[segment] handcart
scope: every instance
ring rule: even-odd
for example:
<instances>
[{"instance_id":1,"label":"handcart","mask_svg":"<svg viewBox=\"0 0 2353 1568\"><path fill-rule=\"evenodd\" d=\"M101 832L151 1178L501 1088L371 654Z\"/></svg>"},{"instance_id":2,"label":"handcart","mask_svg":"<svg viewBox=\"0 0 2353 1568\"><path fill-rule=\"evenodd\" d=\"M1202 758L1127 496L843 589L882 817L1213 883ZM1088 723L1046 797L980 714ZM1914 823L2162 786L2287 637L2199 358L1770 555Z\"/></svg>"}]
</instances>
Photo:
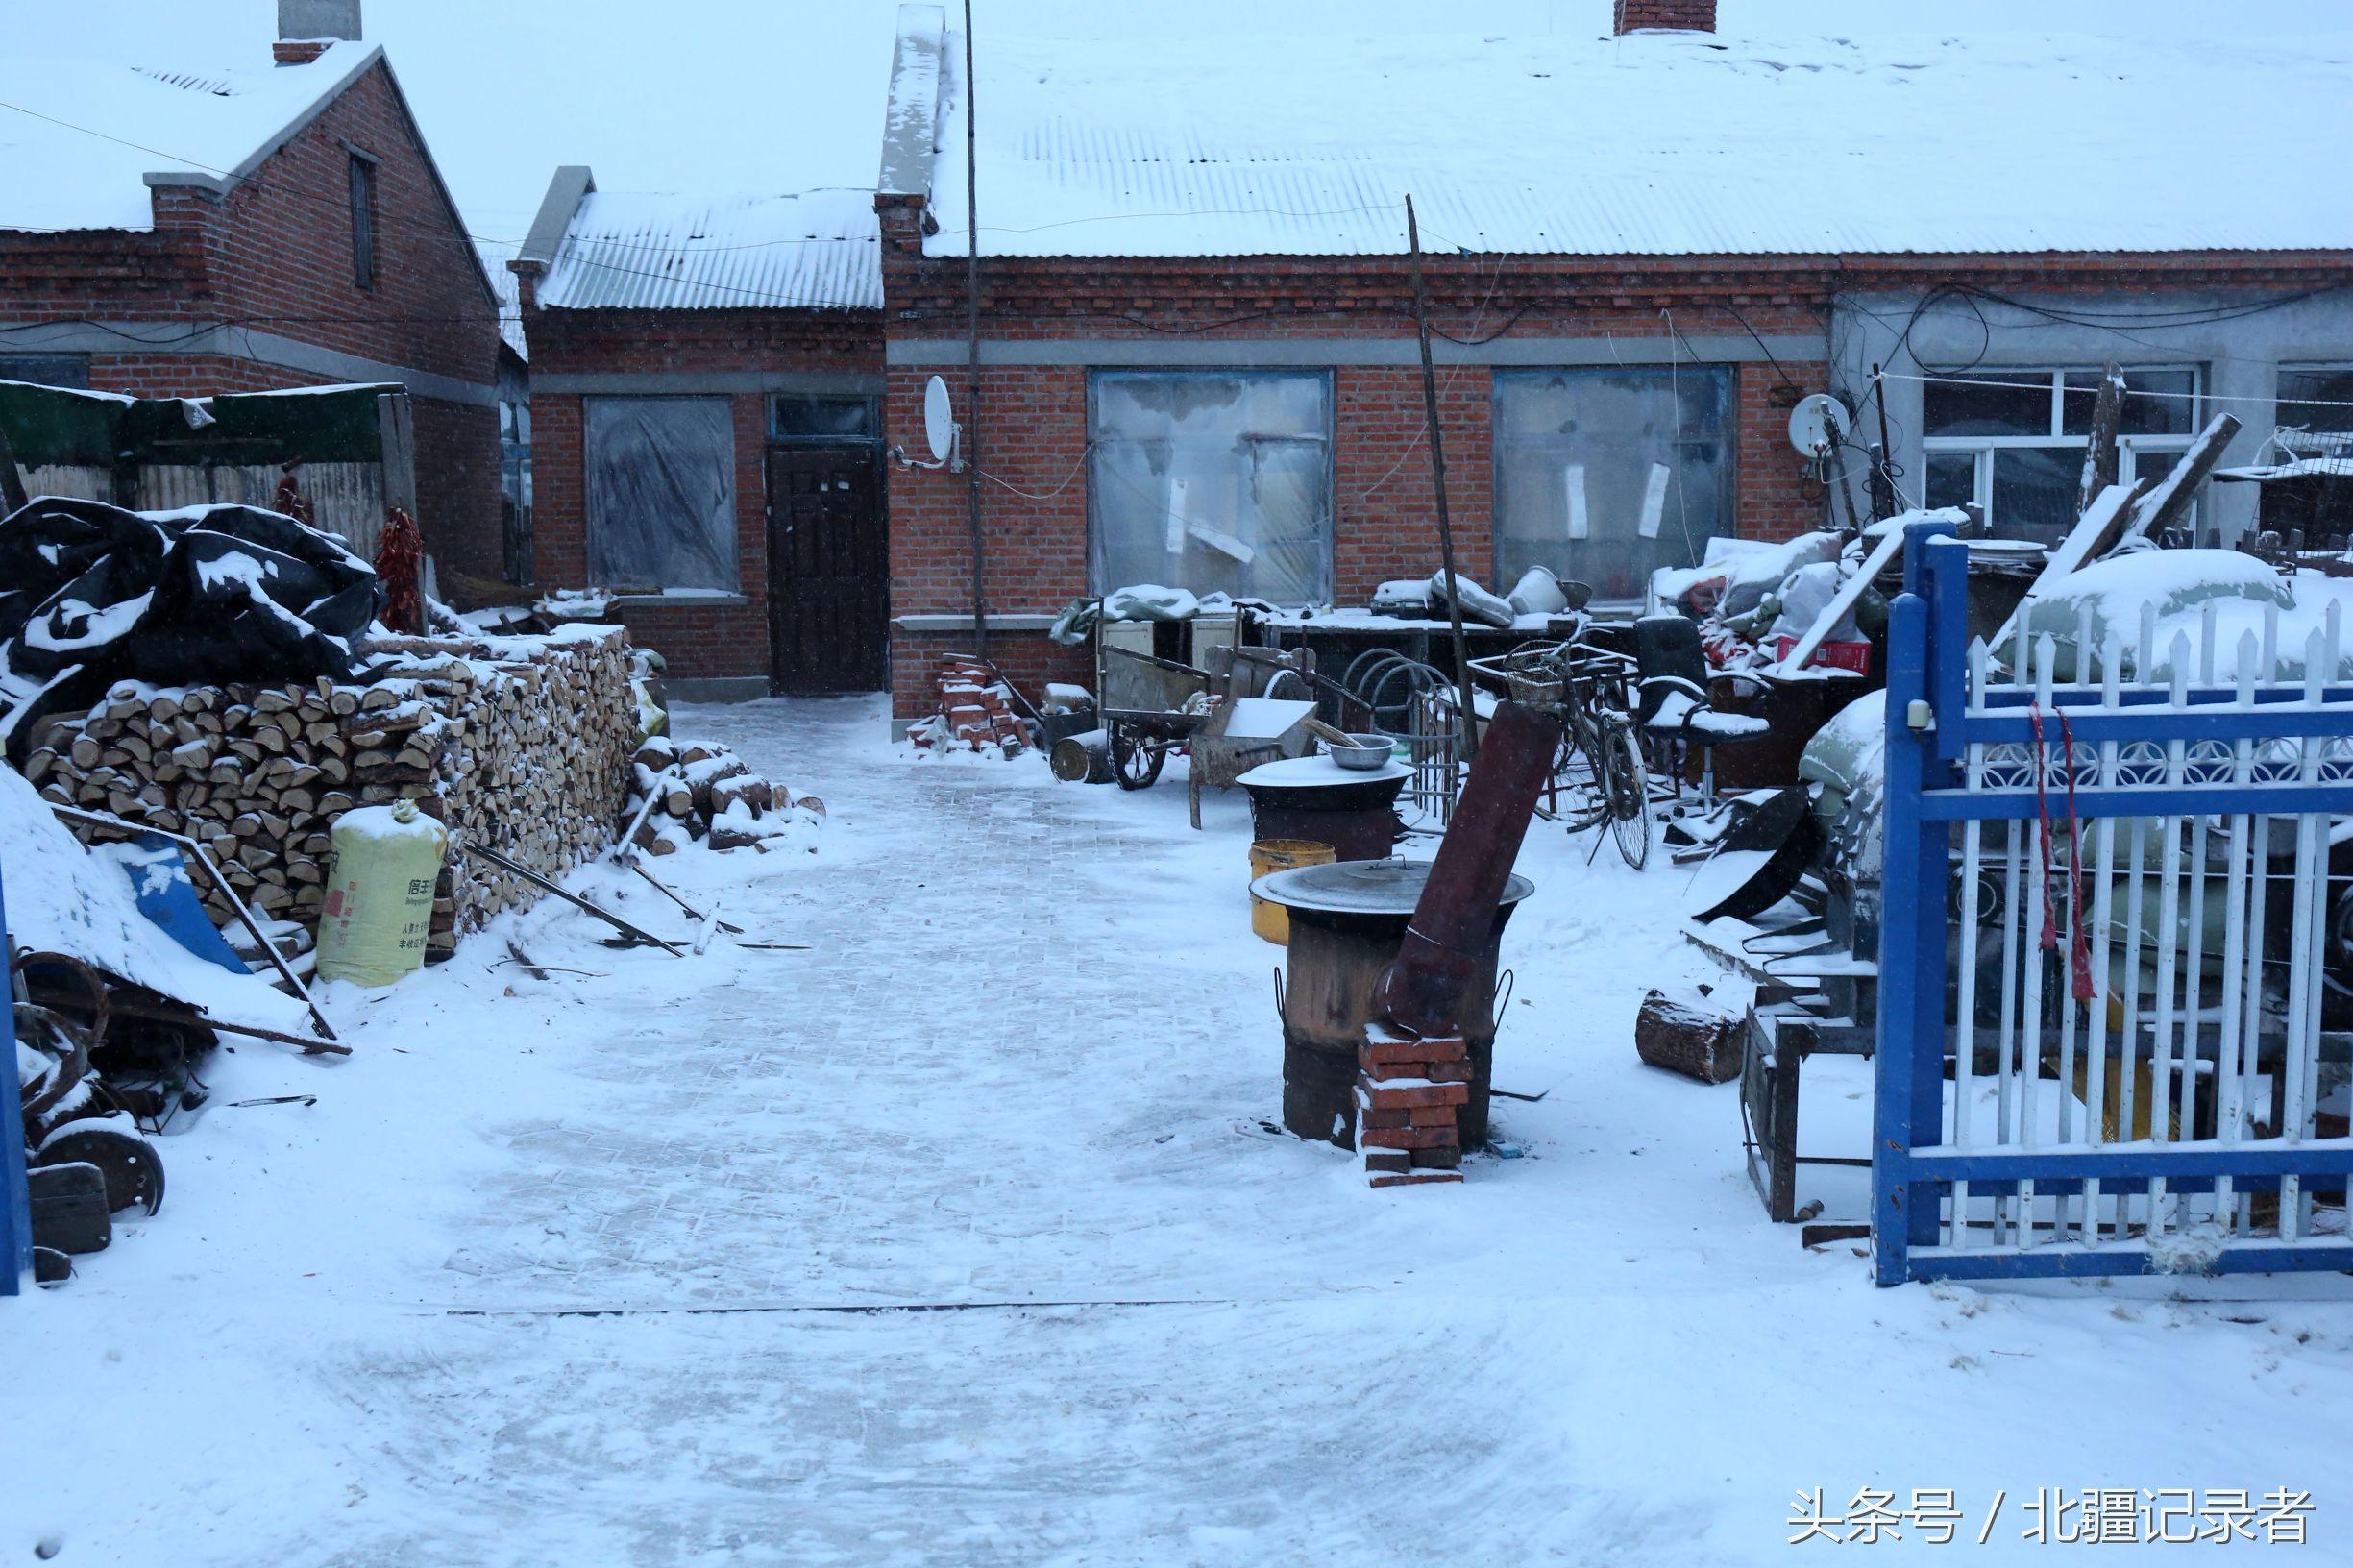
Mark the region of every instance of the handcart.
<instances>
[{"instance_id":1,"label":"handcart","mask_svg":"<svg viewBox=\"0 0 2353 1568\"><path fill-rule=\"evenodd\" d=\"M1168 751L1187 743L1207 722L1212 711L1210 673L1181 662L1114 646L1097 636L1097 687L1115 781L1126 790L1147 789L1159 777Z\"/></svg>"}]
</instances>

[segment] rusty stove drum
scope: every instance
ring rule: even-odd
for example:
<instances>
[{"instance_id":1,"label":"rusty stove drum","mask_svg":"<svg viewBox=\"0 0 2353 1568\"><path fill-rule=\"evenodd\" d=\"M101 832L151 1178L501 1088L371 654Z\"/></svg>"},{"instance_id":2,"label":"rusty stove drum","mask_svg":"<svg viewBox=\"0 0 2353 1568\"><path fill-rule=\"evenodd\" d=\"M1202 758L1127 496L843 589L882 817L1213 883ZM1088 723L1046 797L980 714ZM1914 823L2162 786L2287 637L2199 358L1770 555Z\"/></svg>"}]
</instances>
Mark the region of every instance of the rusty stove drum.
<instances>
[{"instance_id":1,"label":"rusty stove drum","mask_svg":"<svg viewBox=\"0 0 2353 1568\"><path fill-rule=\"evenodd\" d=\"M1368 772L1345 771L1325 755L1264 762L1239 777L1253 807L1253 841L1294 839L1330 845L1340 862L1387 858L1403 830L1393 805L1412 770L1393 761Z\"/></svg>"},{"instance_id":2,"label":"rusty stove drum","mask_svg":"<svg viewBox=\"0 0 2353 1568\"><path fill-rule=\"evenodd\" d=\"M1285 1127L1296 1135L1353 1148L1358 1049L1371 1016L1375 981L1397 953L1430 870L1430 862L1367 860L1291 869L1257 879L1251 892L1288 910L1291 931L1283 992ZM1493 1000L1500 938L1515 905L1534 891L1531 881L1516 874L1509 877L1464 999L1463 1022L1471 1067L1470 1099L1458 1115L1462 1147L1481 1148L1486 1140L1495 1021Z\"/></svg>"}]
</instances>

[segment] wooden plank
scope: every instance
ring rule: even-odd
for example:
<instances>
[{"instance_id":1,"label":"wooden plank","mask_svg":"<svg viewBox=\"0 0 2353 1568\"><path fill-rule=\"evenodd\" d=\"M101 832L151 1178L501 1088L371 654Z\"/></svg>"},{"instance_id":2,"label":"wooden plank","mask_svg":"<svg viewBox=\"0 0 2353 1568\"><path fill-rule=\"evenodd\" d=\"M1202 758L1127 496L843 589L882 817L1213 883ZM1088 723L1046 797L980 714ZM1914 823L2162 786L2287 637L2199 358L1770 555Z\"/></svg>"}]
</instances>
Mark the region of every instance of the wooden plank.
<instances>
[{"instance_id":1,"label":"wooden plank","mask_svg":"<svg viewBox=\"0 0 2353 1568\"><path fill-rule=\"evenodd\" d=\"M2120 471L2118 440L2125 383L2120 367L2113 359L2103 365L2079 487L2078 516L2087 511L2101 492L2118 481Z\"/></svg>"},{"instance_id":2,"label":"wooden plank","mask_svg":"<svg viewBox=\"0 0 2353 1568\"><path fill-rule=\"evenodd\" d=\"M381 447L384 504L386 508L399 507L417 519L417 493L415 470L415 451L410 400L406 392L379 394L378 408Z\"/></svg>"},{"instance_id":3,"label":"wooden plank","mask_svg":"<svg viewBox=\"0 0 2353 1568\"><path fill-rule=\"evenodd\" d=\"M2188 506L2196 488L2217 466L2225 448L2240 431L2242 423L2230 413L2219 413L2172 469L2135 507L2120 535L2127 538L2156 534L2171 525Z\"/></svg>"},{"instance_id":4,"label":"wooden plank","mask_svg":"<svg viewBox=\"0 0 2353 1568\"><path fill-rule=\"evenodd\" d=\"M25 506L29 501L5 427L0 425L0 512L12 513Z\"/></svg>"}]
</instances>

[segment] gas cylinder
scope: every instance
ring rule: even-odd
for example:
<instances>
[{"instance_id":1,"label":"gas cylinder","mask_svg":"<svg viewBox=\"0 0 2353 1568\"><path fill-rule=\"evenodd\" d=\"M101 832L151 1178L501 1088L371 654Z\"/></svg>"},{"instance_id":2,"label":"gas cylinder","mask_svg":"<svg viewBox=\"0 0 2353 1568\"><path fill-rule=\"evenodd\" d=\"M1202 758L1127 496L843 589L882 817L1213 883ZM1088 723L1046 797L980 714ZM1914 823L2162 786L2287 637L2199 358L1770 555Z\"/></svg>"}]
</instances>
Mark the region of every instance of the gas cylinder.
<instances>
[{"instance_id":1,"label":"gas cylinder","mask_svg":"<svg viewBox=\"0 0 2353 1568\"><path fill-rule=\"evenodd\" d=\"M420 813L414 800L402 799L389 806L361 807L342 813L331 829L331 857L317 942L317 974L323 979L342 979L369 988L393 984L421 966L426 952L435 888L447 845L447 832L441 823Z\"/></svg>"}]
</instances>

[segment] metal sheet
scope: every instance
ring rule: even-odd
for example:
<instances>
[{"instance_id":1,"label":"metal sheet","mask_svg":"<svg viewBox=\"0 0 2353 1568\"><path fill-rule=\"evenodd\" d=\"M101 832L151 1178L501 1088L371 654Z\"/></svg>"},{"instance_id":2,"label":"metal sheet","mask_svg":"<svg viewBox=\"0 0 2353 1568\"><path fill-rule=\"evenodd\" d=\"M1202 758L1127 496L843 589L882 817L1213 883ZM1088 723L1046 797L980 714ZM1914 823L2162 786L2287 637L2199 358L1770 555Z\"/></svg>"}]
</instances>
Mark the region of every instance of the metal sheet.
<instances>
[{"instance_id":1,"label":"metal sheet","mask_svg":"<svg viewBox=\"0 0 2353 1568\"><path fill-rule=\"evenodd\" d=\"M878 223L870 191L820 190L797 195L704 198L594 192L584 198L537 293L542 308L735 308L770 306L878 311L882 305Z\"/></svg>"}]
</instances>

